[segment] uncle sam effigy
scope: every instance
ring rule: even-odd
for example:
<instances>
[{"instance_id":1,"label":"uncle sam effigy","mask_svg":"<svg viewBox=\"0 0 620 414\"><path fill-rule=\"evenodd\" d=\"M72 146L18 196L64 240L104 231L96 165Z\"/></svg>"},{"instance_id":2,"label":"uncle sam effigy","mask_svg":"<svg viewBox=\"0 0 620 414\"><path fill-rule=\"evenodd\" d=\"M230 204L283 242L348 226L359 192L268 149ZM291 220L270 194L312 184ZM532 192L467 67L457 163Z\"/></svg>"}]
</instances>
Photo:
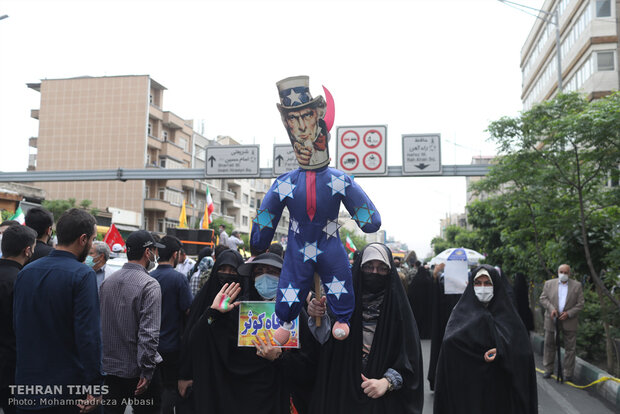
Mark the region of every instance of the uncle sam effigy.
<instances>
[{"instance_id":1,"label":"uncle sam effigy","mask_svg":"<svg viewBox=\"0 0 620 414\"><path fill-rule=\"evenodd\" d=\"M362 230L367 233L376 232L381 226L381 217L373 203L357 183L343 172L328 166L330 160L328 150L329 128L324 119L327 106L322 95L312 99L309 89L309 78L305 76L295 76L277 82L280 102L277 106L295 152L300 168L281 175L277 178L264 198L253 221L250 245L259 250L265 250L271 242L284 207L288 208L290 215L288 242L280 278L272 278L271 283L277 283L275 310L278 317L283 323L274 335L274 339L283 346L288 340L291 323L300 313L303 302L312 286L315 271L319 275L326 293L328 305L336 319L331 334L337 339L344 340L349 334L349 320L353 312L355 300L352 284L352 276L347 255L339 236L338 214L341 202Z\"/></svg>"}]
</instances>

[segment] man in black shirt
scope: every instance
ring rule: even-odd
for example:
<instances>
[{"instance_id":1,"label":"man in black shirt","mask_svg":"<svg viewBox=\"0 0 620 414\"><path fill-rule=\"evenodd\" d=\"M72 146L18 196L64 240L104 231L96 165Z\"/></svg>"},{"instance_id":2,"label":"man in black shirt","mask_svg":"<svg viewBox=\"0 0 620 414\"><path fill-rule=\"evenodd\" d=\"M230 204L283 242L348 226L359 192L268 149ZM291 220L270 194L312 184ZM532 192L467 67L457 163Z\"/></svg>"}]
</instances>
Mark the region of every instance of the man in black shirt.
<instances>
[{"instance_id":1,"label":"man in black shirt","mask_svg":"<svg viewBox=\"0 0 620 414\"><path fill-rule=\"evenodd\" d=\"M9 386L15 383L15 371L16 351L15 334L13 328L13 291L16 278L19 271L33 254L36 236L36 232L29 227L18 225L8 226L3 233L1 246L4 256L0 260L0 406L6 414L15 413L15 406L7 404L10 397Z\"/></svg>"},{"instance_id":2,"label":"man in black shirt","mask_svg":"<svg viewBox=\"0 0 620 414\"><path fill-rule=\"evenodd\" d=\"M52 213L41 207L36 207L29 210L28 211L25 217L25 224L37 232L37 240L34 253L29 263L46 256L54 249L48 244L52 234L52 227L54 222Z\"/></svg>"}]
</instances>

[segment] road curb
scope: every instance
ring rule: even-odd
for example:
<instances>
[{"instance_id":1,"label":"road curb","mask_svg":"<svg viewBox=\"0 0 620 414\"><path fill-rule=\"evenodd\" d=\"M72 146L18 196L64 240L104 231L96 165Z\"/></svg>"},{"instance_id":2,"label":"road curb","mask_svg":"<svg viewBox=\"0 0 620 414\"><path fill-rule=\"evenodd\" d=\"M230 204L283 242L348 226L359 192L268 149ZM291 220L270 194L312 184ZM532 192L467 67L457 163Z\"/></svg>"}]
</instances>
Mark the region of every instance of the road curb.
<instances>
[{"instance_id":1,"label":"road curb","mask_svg":"<svg viewBox=\"0 0 620 414\"><path fill-rule=\"evenodd\" d=\"M597 380L603 377L613 377L612 375L580 358L576 357L574 377L577 384L588 384ZM608 401L620 410L620 383L613 381L604 381L594 386L598 395ZM540 355L543 355L544 343L544 338L540 335L532 333L530 337L533 351ZM564 350L562 348L562 358Z\"/></svg>"}]
</instances>

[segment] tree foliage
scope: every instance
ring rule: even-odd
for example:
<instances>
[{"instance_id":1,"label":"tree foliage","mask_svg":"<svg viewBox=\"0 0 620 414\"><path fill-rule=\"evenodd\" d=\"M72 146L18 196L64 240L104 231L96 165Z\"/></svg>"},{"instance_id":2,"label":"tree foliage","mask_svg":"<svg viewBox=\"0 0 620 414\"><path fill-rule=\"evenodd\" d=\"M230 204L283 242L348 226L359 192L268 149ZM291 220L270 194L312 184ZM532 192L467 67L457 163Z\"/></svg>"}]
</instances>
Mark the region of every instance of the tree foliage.
<instances>
[{"instance_id":1,"label":"tree foliage","mask_svg":"<svg viewBox=\"0 0 620 414\"><path fill-rule=\"evenodd\" d=\"M620 273L620 188L618 182L620 159L620 94L615 93L592 103L577 93L559 95L554 99L540 104L514 118L505 117L490 124L488 130L499 151L498 161L485 178L474 185L474 191L489 196L468 206L468 220L475 230L479 251L488 253L487 261L513 273L519 271L529 275L531 279L539 284L553 276L559 264L569 263L578 279L591 281L599 298L598 307L605 322L614 321L620 310L620 289L610 292ZM608 338L610 332L604 324Z\"/></svg>"},{"instance_id":2,"label":"tree foliage","mask_svg":"<svg viewBox=\"0 0 620 414\"><path fill-rule=\"evenodd\" d=\"M48 210L53 214L54 218L54 222L57 222L61 215L66 211L72 208L78 207L75 198L70 198L66 200L61 199L55 200L44 200L41 205ZM79 205L79 207L90 212L94 217L99 213L99 209L91 209L92 201L90 200L82 200Z\"/></svg>"}]
</instances>

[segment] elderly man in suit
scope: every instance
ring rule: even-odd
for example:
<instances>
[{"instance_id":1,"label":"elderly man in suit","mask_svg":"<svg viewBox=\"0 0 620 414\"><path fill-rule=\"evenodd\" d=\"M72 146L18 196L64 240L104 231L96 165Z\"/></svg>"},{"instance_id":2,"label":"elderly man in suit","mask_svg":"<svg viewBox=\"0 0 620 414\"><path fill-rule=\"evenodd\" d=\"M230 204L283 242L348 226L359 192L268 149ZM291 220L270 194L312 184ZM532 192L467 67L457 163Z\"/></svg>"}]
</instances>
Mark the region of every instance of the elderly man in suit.
<instances>
[{"instance_id":1,"label":"elderly man in suit","mask_svg":"<svg viewBox=\"0 0 620 414\"><path fill-rule=\"evenodd\" d=\"M548 378L552 375L556 352L555 335L556 324L554 320L559 319L559 326L562 332L564 340L565 354L563 363L564 379L571 382L575 364L576 338L578 323L578 316L584 305L584 300L582 284L570 278L570 267L566 264L561 264L558 269L558 278L546 281L540 299L540 303L545 309L544 327L545 331L543 364L545 369L544 378Z\"/></svg>"}]
</instances>

